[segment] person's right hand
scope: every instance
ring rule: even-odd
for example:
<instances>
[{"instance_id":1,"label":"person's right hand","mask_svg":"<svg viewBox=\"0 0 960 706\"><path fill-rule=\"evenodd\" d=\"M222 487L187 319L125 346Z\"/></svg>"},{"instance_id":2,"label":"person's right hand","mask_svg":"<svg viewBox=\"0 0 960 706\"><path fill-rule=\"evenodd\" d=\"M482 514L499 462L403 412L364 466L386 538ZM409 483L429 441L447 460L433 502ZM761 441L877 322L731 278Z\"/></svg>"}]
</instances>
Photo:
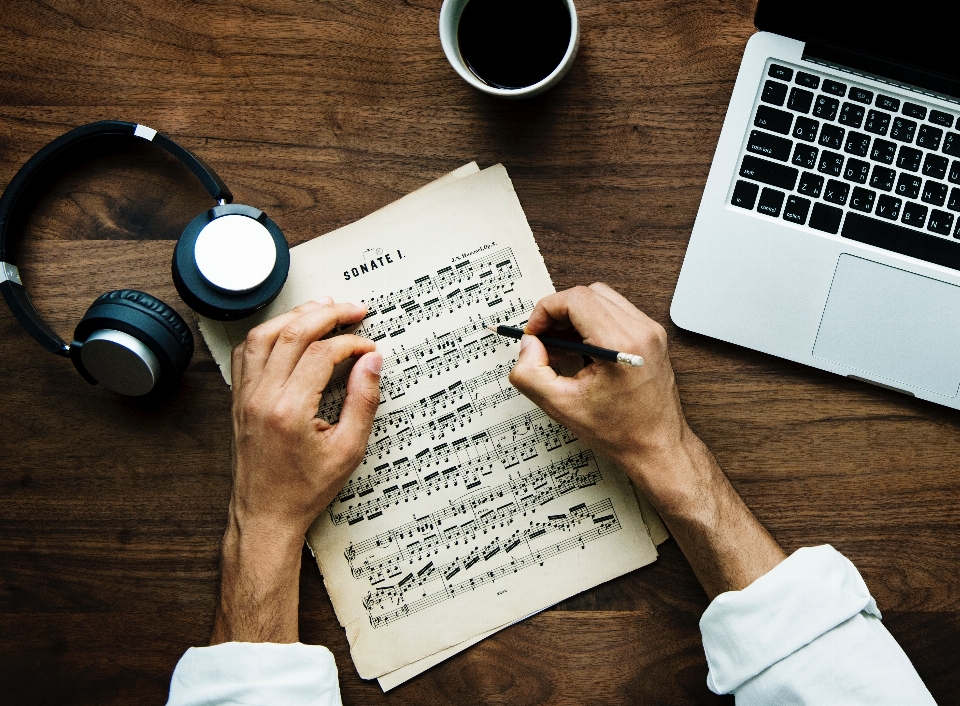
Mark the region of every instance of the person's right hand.
<instances>
[{"instance_id":1,"label":"person's right hand","mask_svg":"<svg viewBox=\"0 0 960 706\"><path fill-rule=\"evenodd\" d=\"M568 427L591 447L620 466L660 512L711 598L725 591L742 589L786 558L784 552L747 508L707 449L686 424L667 351L666 331L608 286L599 283L554 294L538 302L525 330L532 335L572 326L588 344L643 356L644 366L636 368L594 360L573 377L560 377L550 366L550 358L541 341L531 335L522 337L520 357L509 378L513 384L557 421Z\"/></svg>"},{"instance_id":2,"label":"person's right hand","mask_svg":"<svg viewBox=\"0 0 960 706\"><path fill-rule=\"evenodd\" d=\"M541 342L532 335L523 337L519 359L509 380L525 395L545 410L549 416L569 428L588 445L623 468L642 489L656 495L660 485L671 480L664 476L663 462L680 452L692 436L686 424L667 351L665 330L607 285L598 282L589 287L578 287L545 297L537 305L526 327L526 332L535 335L572 326L588 344L643 356L645 365L638 368L602 361L593 361L573 377L562 377L551 368L549 354Z\"/></svg>"}]
</instances>

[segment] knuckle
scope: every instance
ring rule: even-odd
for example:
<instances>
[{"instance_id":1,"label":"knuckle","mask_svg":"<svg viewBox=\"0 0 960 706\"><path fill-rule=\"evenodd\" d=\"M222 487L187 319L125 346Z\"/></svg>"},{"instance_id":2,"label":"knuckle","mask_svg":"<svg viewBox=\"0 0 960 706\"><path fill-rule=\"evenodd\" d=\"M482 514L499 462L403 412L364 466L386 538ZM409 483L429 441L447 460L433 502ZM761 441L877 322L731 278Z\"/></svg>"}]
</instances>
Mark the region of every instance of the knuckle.
<instances>
[{"instance_id":1,"label":"knuckle","mask_svg":"<svg viewBox=\"0 0 960 706\"><path fill-rule=\"evenodd\" d=\"M316 357L326 357L329 353L329 347L327 343L323 341L314 341L306 348L305 354Z\"/></svg>"},{"instance_id":2,"label":"knuckle","mask_svg":"<svg viewBox=\"0 0 960 706\"><path fill-rule=\"evenodd\" d=\"M265 337L265 331L259 326L250 330L245 338L243 345L245 352L250 349L254 349L258 347Z\"/></svg>"},{"instance_id":3,"label":"knuckle","mask_svg":"<svg viewBox=\"0 0 960 706\"><path fill-rule=\"evenodd\" d=\"M279 335L279 340L284 343L296 343L300 341L305 334L305 332L302 326L295 323L290 323L282 328Z\"/></svg>"},{"instance_id":4,"label":"knuckle","mask_svg":"<svg viewBox=\"0 0 960 706\"><path fill-rule=\"evenodd\" d=\"M243 416L248 419L259 419L262 413L262 406L257 399L251 397L241 402L239 406Z\"/></svg>"},{"instance_id":5,"label":"knuckle","mask_svg":"<svg viewBox=\"0 0 960 706\"><path fill-rule=\"evenodd\" d=\"M284 403L278 402L266 413L264 421L266 426L273 431L284 432L290 427L293 417L292 410Z\"/></svg>"},{"instance_id":6,"label":"knuckle","mask_svg":"<svg viewBox=\"0 0 960 706\"><path fill-rule=\"evenodd\" d=\"M667 334L665 328L660 324L654 321L654 330L656 337L658 341L661 345L666 345L667 341Z\"/></svg>"}]
</instances>

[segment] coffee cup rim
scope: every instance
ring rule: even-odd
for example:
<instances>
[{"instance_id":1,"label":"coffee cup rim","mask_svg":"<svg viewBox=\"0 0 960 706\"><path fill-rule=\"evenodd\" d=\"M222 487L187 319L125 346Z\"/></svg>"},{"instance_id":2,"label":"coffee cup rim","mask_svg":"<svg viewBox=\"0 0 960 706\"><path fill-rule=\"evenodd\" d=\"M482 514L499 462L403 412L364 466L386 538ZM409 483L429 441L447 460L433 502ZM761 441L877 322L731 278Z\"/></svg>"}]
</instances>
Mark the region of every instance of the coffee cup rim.
<instances>
[{"instance_id":1,"label":"coffee cup rim","mask_svg":"<svg viewBox=\"0 0 960 706\"><path fill-rule=\"evenodd\" d=\"M448 62L467 83L485 93L506 98L525 98L537 95L552 87L562 79L572 66L579 46L579 20L573 0L563 0L571 16L571 31L566 52L556 68L547 76L535 84L518 88L499 88L486 83L469 69L459 50L457 35L460 14L469 0L444 0L440 10L439 29L441 44Z\"/></svg>"}]
</instances>

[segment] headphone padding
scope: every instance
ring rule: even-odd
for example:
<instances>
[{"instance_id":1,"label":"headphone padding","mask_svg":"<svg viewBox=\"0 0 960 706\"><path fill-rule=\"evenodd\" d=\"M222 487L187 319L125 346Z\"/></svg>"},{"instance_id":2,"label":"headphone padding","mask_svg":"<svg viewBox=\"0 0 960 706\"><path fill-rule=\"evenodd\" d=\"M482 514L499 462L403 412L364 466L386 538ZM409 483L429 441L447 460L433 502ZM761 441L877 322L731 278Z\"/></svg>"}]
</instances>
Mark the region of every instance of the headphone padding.
<instances>
[{"instance_id":1,"label":"headphone padding","mask_svg":"<svg viewBox=\"0 0 960 706\"><path fill-rule=\"evenodd\" d=\"M146 311L164 322L177 339L182 347L192 356L194 348L194 340L193 335L189 327L180 315L171 307L149 294L138 290L124 289L109 292L102 295L95 300L94 305L109 302L114 303L123 302Z\"/></svg>"},{"instance_id":2,"label":"headphone padding","mask_svg":"<svg viewBox=\"0 0 960 706\"><path fill-rule=\"evenodd\" d=\"M150 349L157 357L161 365L161 386L168 387L173 384L187 368L194 351L194 337L189 327L176 311L160 300L142 291L125 289L108 292L97 298L87 311L76 328L75 343L82 344L94 331L112 328L134 336Z\"/></svg>"}]
</instances>

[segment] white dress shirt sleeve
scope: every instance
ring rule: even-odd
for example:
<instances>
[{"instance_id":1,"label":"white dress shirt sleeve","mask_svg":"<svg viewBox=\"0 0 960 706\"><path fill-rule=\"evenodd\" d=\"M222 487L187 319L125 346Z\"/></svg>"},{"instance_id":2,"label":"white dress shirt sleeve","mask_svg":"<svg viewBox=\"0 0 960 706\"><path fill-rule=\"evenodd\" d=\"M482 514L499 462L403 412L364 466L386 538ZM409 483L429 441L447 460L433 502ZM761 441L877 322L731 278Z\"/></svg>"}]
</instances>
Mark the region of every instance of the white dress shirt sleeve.
<instances>
[{"instance_id":1,"label":"white dress shirt sleeve","mask_svg":"<svg viewBox=\"0 0 960 706\"><path fill-rule=\"evenodd\" d=\"M178 663L172 677L167 706L271 706L280 704L294 706L342 706L334 657L326 647L298 643L288 644L230 642L214 646L188 649Z\"/></svg>"},{"instance_id":2,"label":"white dress shirt sleeve","mask_svg":"<svg viewBox=\"0 0 960 706\"><path fill-rule=\"evenodd\" d=\"M853 564L829 545L801 549L742 591L722 593L710 605L699 622L709 669L707 685L715 694L735 694L737 706L839 704L846 706L927 705L936 704L903 651L880 621L881 615L863 580Z\"/></svg>"}]
</instances>

